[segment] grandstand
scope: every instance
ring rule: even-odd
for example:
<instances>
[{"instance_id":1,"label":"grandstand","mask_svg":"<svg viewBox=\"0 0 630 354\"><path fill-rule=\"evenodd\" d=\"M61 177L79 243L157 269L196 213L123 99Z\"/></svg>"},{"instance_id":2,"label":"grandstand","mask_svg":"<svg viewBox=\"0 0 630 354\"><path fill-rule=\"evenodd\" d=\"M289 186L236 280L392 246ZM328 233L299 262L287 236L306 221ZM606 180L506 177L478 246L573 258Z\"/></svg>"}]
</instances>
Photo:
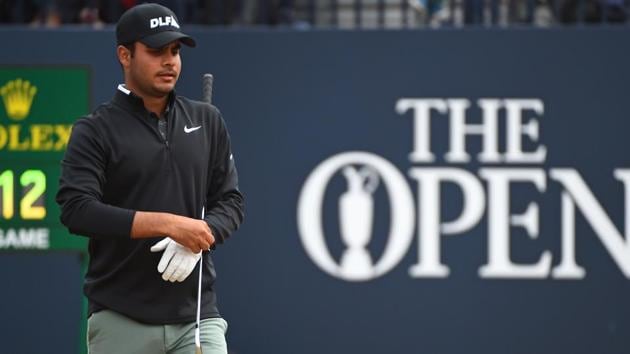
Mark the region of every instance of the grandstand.
<instances>
[{"instance_id":1,"label":"grandstand","mask_svg":"<svg viewBox=\"0 0 630 354\"><path fill-rule=\"evenodd\" d=\"M628 0L281 0L277 1L269 0L258 1L254 0L165 0L160 2L175 9L176 13L189 24L193 23L212 26L293 26L297 28L407 28L481 26L488 27L525 26L546 27L560 25L591 24L626 24L630 7ZM1 0L0 5L0 23L39 25L52 27L70 24L91 24L97 27L116 21L124 9L137 1L132 0L122 1L76 0Z\"/></svg>"}]
</instances>

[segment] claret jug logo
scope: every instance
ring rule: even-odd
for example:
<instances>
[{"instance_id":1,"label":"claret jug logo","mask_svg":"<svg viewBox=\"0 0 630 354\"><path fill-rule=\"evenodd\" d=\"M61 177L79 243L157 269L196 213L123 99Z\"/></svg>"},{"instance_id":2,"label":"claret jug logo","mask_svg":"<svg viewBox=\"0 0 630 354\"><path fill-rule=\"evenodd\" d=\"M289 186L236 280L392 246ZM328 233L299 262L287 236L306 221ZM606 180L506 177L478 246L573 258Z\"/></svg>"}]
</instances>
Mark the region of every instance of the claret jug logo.
<instances>
[{"instance_id":1,"label":"claret jug logo","mask_svg":"<svg viewBox=\"0 0 630 354\"><path fill-rule=\"evenodd\" d=\"M0 88L0 93L8 117L15 120L21 120L28 116L32 105L33 99L37 92L37 87L33 86L29 81L18 78L18 79L10 81Z\"/></svg>"},{"instance_id":2,"label":"claret jug logo","mask_svg":"<svg viewBox=\"0 0 630 354\"><path fill-rule=\"evenodd\" d=\"M451 270L442 259L442 238L454 235L464 235L486 219L487 257L477 271L480 278L543 279L583 279L588 271L576 261L576 214L581 214L623 275L630 279L630 168L614 168L610 180L625 203L625 230L620 230L608 214L605 201L599 200L576 167L550 167L546 164L548 148L540 138L540 129L545 113L543 100L536 98L486 98L475 101L465 98L400 98L394 107L398 114L413 117L413 144L408 157L409 163L407 177L397 167L376 153L357 151L342 151L326 159L314 168L304 182L297 204L297 222L300 239L307 255L323 271L334 277L348 281L368 281L384 275L401 262L415 241L417 245L417 261L407 269L411 278L448 278ZM334 237L323 232L335 229L337 225L324 224L323 212L326 193L334 176L343 176L346 185L336 204L325 206L338 209L339 236L343 249L340 257L332 257L328 243ZM512 233L516 230L530 239L537 239L543 231L547 239L555 237L560 252L554 255L550 249L532 251L527 262L513 255ZM373 227L375 216L375 192L382 187L390 203L389 230L387 235L375 234ZM461 195L458 215L447 217L441 214L448 200L442 200L445 184ZM380 259L372 259L368 246L377 237L387 239ZM525 187L532 191L521 206L511 204L513 189ZM446 141L449 149L442 156L446 165L435 165L439 151L431 139ZM539 209L543 201L559 205L558 216L550 216ZM481 114L480 124L467 122L473 104ZM440 119L447 119L448 130L431 130L431 124ZM481 140L479 153L468 150L467 139ZM410 186L416 184L415 195ZM480 167L471 167L470 162Z\"/></svg>"},{"instance_id":3,"label":"claret jug logo","mask_svg":"<svg viewBox=\"0 0 630 354\"><path fill-rule=\"evenodd\" d=\"M316 168L304 184L298 207L298 223L303 243L308 254L321 269L333 276L350 281L364 281L383 275L394 267L405 254L413 239L414 217L414 209L410 190L403 175L388 161L379 156L363 152L347 152L326 160ZM332 177L340 171L346 179L347 189L340 197L338 207L342 241L347 246L338 265L326 247L322 224L322 205L327 184ZM374 207L372 195L380 183L387 191L392 206L391 223L387 244L382 258L374 263L366 249L372 237L372 231Z\"/></svg>"}]
</instances>

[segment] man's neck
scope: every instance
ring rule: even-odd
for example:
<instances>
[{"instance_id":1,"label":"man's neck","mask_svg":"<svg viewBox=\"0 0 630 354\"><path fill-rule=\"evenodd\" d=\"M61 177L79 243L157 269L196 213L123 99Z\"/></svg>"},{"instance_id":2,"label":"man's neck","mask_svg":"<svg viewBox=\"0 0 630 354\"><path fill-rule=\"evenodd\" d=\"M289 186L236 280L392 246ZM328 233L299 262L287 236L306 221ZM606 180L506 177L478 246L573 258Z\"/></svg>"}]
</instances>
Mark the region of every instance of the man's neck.
<instances>
[{"instance_id":1,"label":"man's neck","mask_svg":"<svg viewBox=\"0 0 630 354\"><path fill-rule=\"evenodd\" d=\"M142 92L132 85L125 83L125 87L136 95L142 98L144 106L147 111L155 113L158 117L162 116L166 108L168 101L169 95L164 96L160 97L151 96Z\"/></svg>"},{"instance_id":2,"label":"man's neck","mask_svg":"<svg viewBox=\"0 0 630 354\"><path fill-rule=\"evenodd\" d=\"M168 99L168 96L160 97L141 96L143 100L144 105L147 111L155 113L158 117L162 116L166 108L167 103Z\"/></svg>"}]
</instances>

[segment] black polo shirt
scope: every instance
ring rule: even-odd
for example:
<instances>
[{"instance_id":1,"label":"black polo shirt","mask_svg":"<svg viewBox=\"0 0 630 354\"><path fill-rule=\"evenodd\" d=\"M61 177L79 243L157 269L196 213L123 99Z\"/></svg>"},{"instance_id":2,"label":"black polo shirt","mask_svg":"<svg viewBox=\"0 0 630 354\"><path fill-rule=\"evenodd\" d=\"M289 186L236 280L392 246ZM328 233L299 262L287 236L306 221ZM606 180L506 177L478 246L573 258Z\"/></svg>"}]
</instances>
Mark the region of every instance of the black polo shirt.
<instances>
[{"instance_id":1,"label":"black polo shirt","mask_svg":"<svg viewBox=\"0 0 630 354\"><path fill-rule=\"evenodd\" d=\"M56 200L61 208L61 221L72 233L89 237L89 265L85 280L84 291L89 300L89 313L107 308L142 322L160 324L191 322L196 319L197 269L183 282L171 283L163 280L156 267L163 253L152 253L149 249L165 235L159 235L146 239L130 239L130 233L135 211L167 212L198 219L205 205L205 219L212 230L217 242L222 243L242 223L244 203L238 188L238 179L230 144L230 138L220 113L214 106L171 94L165 114L167 129L164 137L159 133L156 115L145 110L142 99L120 85L113 99L75 123L61 167L60 185ZM201 318L219 317L213 285L215 277L215 270L209 252L204 252Z\"/></svg>"}]
</instances>

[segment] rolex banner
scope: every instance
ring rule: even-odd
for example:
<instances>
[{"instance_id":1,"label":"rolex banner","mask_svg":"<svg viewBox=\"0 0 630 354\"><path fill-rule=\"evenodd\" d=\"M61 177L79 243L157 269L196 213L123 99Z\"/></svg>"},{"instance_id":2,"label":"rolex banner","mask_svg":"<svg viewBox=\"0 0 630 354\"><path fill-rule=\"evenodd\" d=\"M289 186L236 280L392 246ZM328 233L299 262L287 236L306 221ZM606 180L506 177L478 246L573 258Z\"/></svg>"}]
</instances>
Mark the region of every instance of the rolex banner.
<instances>
[{"instance_id":1,"label":"rolex banner","mask_svg":"<svg viewBox=\"0 0 630 354\"><path fill-rule=\"evenodd\" d=\"M0 246L0 250L84 249L85 240L70 235L59 223L59 212L54 200L59 176L59 165L69 139L73 122L80 116L87 113L90 102L89 73L87 67L0 66L0 162Z\"/></svg>"}]
</instances>

